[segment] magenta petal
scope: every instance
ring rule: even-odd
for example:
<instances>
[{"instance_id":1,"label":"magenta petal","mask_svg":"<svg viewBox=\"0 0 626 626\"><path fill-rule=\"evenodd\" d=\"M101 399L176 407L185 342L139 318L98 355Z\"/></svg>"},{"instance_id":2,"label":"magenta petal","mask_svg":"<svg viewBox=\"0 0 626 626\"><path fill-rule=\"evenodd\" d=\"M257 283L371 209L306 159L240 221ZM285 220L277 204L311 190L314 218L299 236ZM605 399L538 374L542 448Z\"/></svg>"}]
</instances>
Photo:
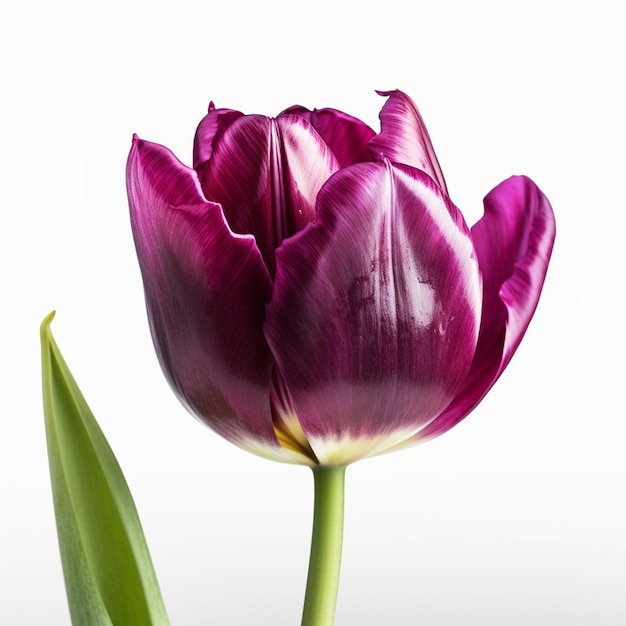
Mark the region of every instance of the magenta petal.
<instances>
[{"instance_id":1,"label":"magenta petal","mask_svg":"<svg viewBox=\"0 0 626 626\"><path fill-rule=\"evenodd\" d=\"M437 415L450 402L467 376L477 341L482 295L478 265L469 231L458 211L432 180L421 171L387 163L358 164L340 171L322 188L318 201L318 220L292 239L286 240L277 252L277 267L273 295L267 309L266 335L289 394L289 402L316 453L315 439L374 438L398 431L414 432Z\"/></svg>"},{"instance_id":2,"label":"magenta petal","mask_svg":"<svg viewBox=\"0 0 626 626\"><path fill-rule=\"evenodd\" d=\"M536 308L544 281L555 237L555 221L551 207L546 197L529 178L521 176L508 179L491 191L485 199L485 214L471 230L478 256L484 284L483 315L476 355L467 381L447 410L419 434L420 439L436 436L448 430L466 416L480 401L496 381L514 354L528 326Z\"/></svg>"},{"instance_id":3,"label":"magenta petal","mask_svg":"<svg viewBox=\"0 0 626 626\"><path fill-rule=\"evenodd\" d=\"M388 98L379 115L381 122L381 132L370 143L369 149L373 157L377 160L389 159L393 162L406 164L421 170L425 172L435 180L443 192L447 194L446 183L424 122L414 102L405 94L399 90L378 93Z\"/></svg>"},{"instance_id":4,"label":"magenta petal","mask_svg":"<svg viewBox=\"0 0 626 626\"><path fill-rule=\"evenodd\" d=\"M293 235L315 218L315 201L319 189L338 167L337 161L325 144L304 119L291 115L284 115L275 120L261 116L244 116L234 121L213 145L214 151L205 168L200 173L200 180L206 199L221 203L227 222L233 231L253 235L269 271L273 275L275 263L275 250L284 239Z\"/></svg>"},{"instance_id":5,"label":"magenta petal","mask_svg":"<svg viewBox=\"0 0 626 626\"><path fill-rule=\"evenodd\" d=\"M165 374L176 393L192 412L226 438L236 443L255 442L278 448L272 424L269 402L269 384L273 361L262 332L265 304L270 295L271 281L252 237L233 235L226 223L219 205L205 201L195 171L184 166L164 147L135 138L127 166L127 183L133 232L144 284L149 319L156 351Z\"/></svg>"},{"instance_id":6,"label":"magenta petal","mask_svg":"<svg viewBox=\"0 0 626 626\"><path fill-rule=\"evenodd\" d=\"M244 114L238 111L224 108L216 109L213 102L210 102L207 115L202 119L197 128L194 139L193 160L193 166L196 171L201 172L206 163L210 160L214 147L225 131L233 122Z\"/></svg>"},{"instance_id":7,"label":"magenta petal","mask_svg":"<svg viewBox=\"0 0 626 626\"><path fill-rule=\"evenodd\" d=\"M297 105L284 111L280 115L290 114L300 116L309 122L330 148L342 168L360 162L367 162L372 160L368 147L370 140L375 136L375 132L365 123L354 117L332 108L317 109L312 111Z\"/></svg>"}]
</instances>

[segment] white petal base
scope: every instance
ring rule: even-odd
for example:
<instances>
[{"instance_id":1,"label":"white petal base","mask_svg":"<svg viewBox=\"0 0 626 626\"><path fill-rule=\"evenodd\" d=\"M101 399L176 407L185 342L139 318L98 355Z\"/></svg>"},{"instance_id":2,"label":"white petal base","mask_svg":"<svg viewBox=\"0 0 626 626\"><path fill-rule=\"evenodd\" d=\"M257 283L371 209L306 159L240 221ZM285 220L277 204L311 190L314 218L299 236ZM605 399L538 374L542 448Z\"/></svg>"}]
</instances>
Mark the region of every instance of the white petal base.
<instances>
[{"instance_id":1,"label":"white petal base","mask_svg":"<svg viewBox=\"0 0 626 626\"><path fill-rule=\"evenodd\" d=\"M318 465L315 461L299 451L285 447L271 446L260 441L250 439L246 440L237 441L236 445L241 448L253 454L267 459L285 463L304 465L314 467Z\"/></svg>"},{"instance_id":2,"label":"white petal base","mask_svg":"<svg viewBox=\"0 0 626 626\"><path fill-rule=\"evenodd\" d=\"M416 429L404 429L372 436L355 437L347 436L332 439L324 438L311 438L309 442L317 457L321 466L344 466L361 459L382 454L401 445L415 435Z\"/></svg>"}]
</instances>

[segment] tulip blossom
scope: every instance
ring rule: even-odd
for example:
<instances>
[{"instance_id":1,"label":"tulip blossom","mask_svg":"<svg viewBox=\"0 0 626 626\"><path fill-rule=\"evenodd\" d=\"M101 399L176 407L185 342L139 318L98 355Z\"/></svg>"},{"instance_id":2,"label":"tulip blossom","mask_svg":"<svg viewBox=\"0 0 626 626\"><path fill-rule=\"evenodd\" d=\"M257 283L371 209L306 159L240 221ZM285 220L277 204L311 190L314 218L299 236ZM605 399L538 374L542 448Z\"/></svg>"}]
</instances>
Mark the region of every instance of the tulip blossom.
<instances>
[{"instance_id":1,"label":"tulip blossom","mask_svg":"<svg viewBox=\"0 0 626 626\"><path fill-rule=\"evenodd\" d=\"M133 231L143 279L152 335L161 366L174 391L191 413L236 445L269 458L314 466L344 466L358 459L437 436L457 424L479 403L511 359L535 311L556 233L549 201L528 177L510 177L486 196L484 216L470 229L448 195L446 184L423 120L412 100L400 91L386 92L379 134L360 120L333 109L309 110L295 105L272 118L211 107L196 132L192 167L184 166L166 147L135 138L128 161L127 182Z\"/></svg>"},{"instance_id":2,"label":"tulip blossom","mask_svg":"<svg viewBox=\"0 0 626 626\"><path fill-rule=\"evenodd\" d=\"M341 557L345 467L353 461L441 435L469 414L496 381L517 348L535 310L544 280L555 234L554 217L547 198L528 177L510 177L486 196L484 217L470 229L451 200L425 125L414 103L400 91L386 92L379 134L360 120L334 109L308 110L296 105L271 118L210 106L196 133L192 167L185 166L165 147L135 138L128 161L127 182L133 232L142 275L152 336L161 366L175 392L189 411L235 445L269 458L312 466L315 479L315 502L311 554L302 626L333 625Z\"/></svg>"}]
</instances>

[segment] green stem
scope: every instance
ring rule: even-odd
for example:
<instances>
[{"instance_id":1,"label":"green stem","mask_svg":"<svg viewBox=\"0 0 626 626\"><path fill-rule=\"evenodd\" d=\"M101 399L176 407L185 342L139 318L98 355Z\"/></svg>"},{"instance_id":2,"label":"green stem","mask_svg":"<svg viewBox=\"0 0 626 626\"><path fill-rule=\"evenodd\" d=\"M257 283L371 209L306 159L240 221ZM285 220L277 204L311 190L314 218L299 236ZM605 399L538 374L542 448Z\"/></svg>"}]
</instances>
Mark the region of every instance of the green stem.
<instances>
[{"instance_id":1,"label":"green stem","mask_svg":"<svg viewBox=\"0 0 626 626\"><path fill-rule=\"evenodd\" d=\"M339 581L343 538L344 490L345 467L317 467L313 469L315 492L313 528L308 576L302 621L302 626L333 626Z\"/></svg>"}]
</instances>

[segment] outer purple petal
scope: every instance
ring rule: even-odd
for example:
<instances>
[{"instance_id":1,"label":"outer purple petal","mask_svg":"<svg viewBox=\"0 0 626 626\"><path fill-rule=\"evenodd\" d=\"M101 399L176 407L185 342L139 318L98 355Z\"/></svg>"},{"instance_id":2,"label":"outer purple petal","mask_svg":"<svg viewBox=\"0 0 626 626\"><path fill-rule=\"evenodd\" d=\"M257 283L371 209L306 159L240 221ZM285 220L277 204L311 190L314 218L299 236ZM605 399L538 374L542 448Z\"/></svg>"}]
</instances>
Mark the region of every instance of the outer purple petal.
<instances>
[{"instance_id":1,"label":"outer purple petal","mask_svg":"<svg viewBox=\"0 0 626 626\"><path fill-rule=\"evenodd\" d=\"M375 131L359 119L332 108L316 109L311 111L297 104L284 111L281 115L290 114L299 116L307 120L319 134L330 148L342 168L360 162L367 162L372 160L368 147L369 142L375 135Z\"/></svg>"},{"instance_id":2,"label":"outer purple petal","mask_svg":"<svg viewBox=\"0 0 626 626\"><path fill-rule=\"evenodd\" d=\"M204 200L195 171L184 166L164 147L135 138L127 164L127 184L133 232L144 284L148 314L155 347L164 373L178 396L191 411L222 435L235 443L257 442L261 446L278 448L269 408L270 380L273 361L262 332L265 304L270 295L271 280L252 238L232 234L225 221L220 206Z\"/></svg>"},{"instance_id":3,"label":"outer purple petal","mask_svg":"<svg viewBox=\"0 0 626 626\"><path fill-rule=\"evenodd\" d=\"M320 453L327 441L381 439L395 432L407 437L439 414L455 395L467 376L476 345L482 297L478 265L471 238L461 215L431 179L419 170L387 163L361 164L339 171L319 193L317 221L278 249L274 292L267 310L266 335L289 394L288 403L321 462L350 462L356 458L340 455L331 459Z\"/></svg>"},{"instance_id":4,"label":"outer purple petal","mask_svg":"<svg viewBox=\"0 0 626 626\"><path fill-rule=\"evenodd\" d=\"M195 170L201 172L204 167L211 157L215 145L228 127L237 119L244 114L235 110L222 108L216 109L212 101L210 102L207 115L202 119L196 131L194 140L193 161L193 166Z\"/></svg>"},{"instance_id":5,"label":"outer purple petal","mask_svg":"<svg viewBox=\"0 0 626 626\"><path fill-rule=\"evenodd\" d=\"M448 430L465 417L480 401L496 381L508 363L519 344L535 311L543 285L555 237L555 219L548 199L528 177L512 177L491 191L485 199L485 215L471 230L478 255L484 283L483 316L476 355L466 383L444 413L419 433L418 439L434 437Z\"/></svg>"},{"instance_id":6,"label":"outer purple petal","mask_svg":"<svg viewBox=\"0 0 626 626\"><path fill-rule=\"evenodd\" d=\"M304 119L290 114L275 119L259 116L244 116L234 121L213 145L213 153L205 168L199 174L205 197L221 204L227 221L234 232L253 234L271 275L275 265L275 250L285 238L292 236L315 218L315 202L319 189L339 166L334 156L319 136Z\"/></svg>"},{"instance_id":7,"label":"outer purple petal","mask_svg":"<svg viewBox=\"0 0 626 626\"><path fill-rule=\"evenodd\" d=\"M380 112L381 132L370 142L369 149L374 159L380 161L386 158L394 162L403 163L424 171L437 182L444 194L448 194L445 180L424 122L414 102L405 94L398 90L378 93L389 98Z\"/></svg>"}]
</instances>

